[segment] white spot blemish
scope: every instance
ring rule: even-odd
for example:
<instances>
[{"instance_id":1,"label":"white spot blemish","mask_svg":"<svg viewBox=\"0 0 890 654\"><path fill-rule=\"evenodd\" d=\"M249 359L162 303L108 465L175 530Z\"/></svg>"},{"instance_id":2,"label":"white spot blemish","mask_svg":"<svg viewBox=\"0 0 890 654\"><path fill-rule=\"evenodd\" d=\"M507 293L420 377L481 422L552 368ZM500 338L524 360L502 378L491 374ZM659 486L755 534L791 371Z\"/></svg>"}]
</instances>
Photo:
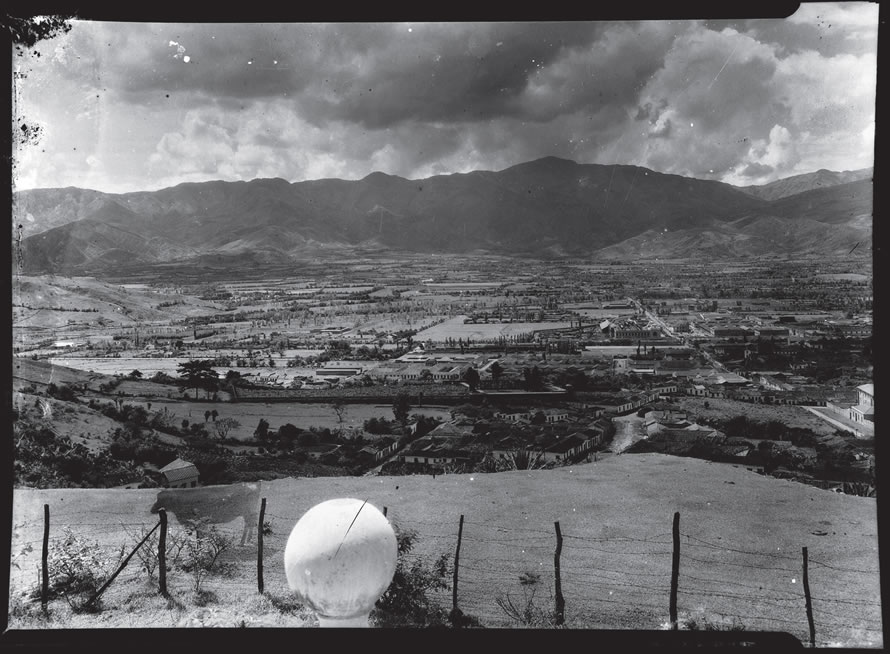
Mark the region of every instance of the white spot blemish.
<instances>
[{"instance_id":1,"label":"white spot blemish","mask_svg":"<svg viewBox=\"0 0 890 654\"><path fill-rule=\"evenodd\" d=\"M694 127L694 123L690 123L690 127Z\"/></svg>"},{"instance_id":2,"label":"white spot blemish","mask_svg":"<svg viewBox=\"0 0 890 654\"><path fill-rule=\"evenodd\" d=\"M791 583L794 584L796 583L796 579L794 578L792 578Z\"/></svg>"},{"instance_id":3,"label":"white spot blemish","mask_svg":"<svg viewBox=\"0 0 890 654\"><path fill-rule=\"evenodd\" d=\"M413 32L413 28L409 27L408 30L409 33Z\"/></svg>"},{"instance_id":4,"label":"white spot blemish","mask_svg":"<svg viewBox=\"0 0 890 654\"><path fill-rule=\"evenodd\" d=\"M186 55L184 56L183 57L183 62L185 63L189 63L190 61L190 56Z\"/></svg>"}]
</instances>

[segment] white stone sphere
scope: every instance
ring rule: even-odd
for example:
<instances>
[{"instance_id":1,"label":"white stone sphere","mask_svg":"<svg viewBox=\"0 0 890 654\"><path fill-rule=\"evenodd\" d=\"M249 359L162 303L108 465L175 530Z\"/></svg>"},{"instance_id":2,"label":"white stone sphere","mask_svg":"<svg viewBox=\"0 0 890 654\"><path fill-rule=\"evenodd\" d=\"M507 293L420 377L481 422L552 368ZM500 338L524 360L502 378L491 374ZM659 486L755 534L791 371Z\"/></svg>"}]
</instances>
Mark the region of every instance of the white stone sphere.
<instances>
[{"instance_id":1,"label":"white stone sphere","mask_svg":"<svg viewBox=\"0 0 890 654\"><path fill-rule=\"evenodd\" d=\"M367 615L391 583L396 567L398 552L396 536L387 518L375 507L361 500L349 498L340 498L323 502L312 507L298 520L289 537L284 552L285 571L290 589L299 595L322 618L344 619Z\"/></svg>"}]
</instances>

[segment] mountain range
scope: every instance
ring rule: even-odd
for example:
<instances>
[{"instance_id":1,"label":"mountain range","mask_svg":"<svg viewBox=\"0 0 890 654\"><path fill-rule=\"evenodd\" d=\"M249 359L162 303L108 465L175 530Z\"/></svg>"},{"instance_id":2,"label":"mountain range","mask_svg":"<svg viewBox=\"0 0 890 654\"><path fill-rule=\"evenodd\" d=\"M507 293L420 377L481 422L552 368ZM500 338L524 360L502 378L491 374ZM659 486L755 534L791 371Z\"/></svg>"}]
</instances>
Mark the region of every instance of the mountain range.
<instances>
[{"instance_id":1,"label":"mountain range","mask_svg":"<svg viewBox=\"0 0 890 654\"><path fill-rule=\"evenodd\" d=\"M349 251L473 252L535 257L602 259L837 255L870 256L872 232L872 169L839 173L825 170L783 179L766 185L744 187L657 172L636 166L584 164L548 156L497 172L478 171L412 180L376 172L360 180L324 179L291 183L282 179L256 179L251 181L187 183L155 191L114 194L70 187L15 192L12 210L25 274L118 275L130 269L213 260L219 265L282 263Z\"/></svg>"}]
</instances>

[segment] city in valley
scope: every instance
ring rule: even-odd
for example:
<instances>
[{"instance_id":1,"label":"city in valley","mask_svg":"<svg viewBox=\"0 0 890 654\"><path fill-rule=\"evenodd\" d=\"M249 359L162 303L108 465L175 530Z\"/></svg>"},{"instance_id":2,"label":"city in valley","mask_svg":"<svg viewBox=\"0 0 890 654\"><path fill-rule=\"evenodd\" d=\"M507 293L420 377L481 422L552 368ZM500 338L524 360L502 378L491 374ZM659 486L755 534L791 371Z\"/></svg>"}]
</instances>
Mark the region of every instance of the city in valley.
<instances>
[{"instance_id":1,"label":"city in valley","mask_svg":"<svg viewBox=\"0 0 890 654\"><path fill-rule=\"evenodd\" d=\"M264 522L266 556L279 556L292 523L313 503L345 493L389 510L416 555L425 557L426 614L408 619L402 609L377 609L376 625L414 626L467 620L469 626L553 626L559 618L574 627L662 628L667 589L642 602L619 600L605 612L595 604L596 593L633 591L638 575L664 580L670 565L656 554L669 551L670 512L684 515L697 580L710 603L680 611L684 629L781 630L808 639L801 603L759 619L752 608L787 591L771 562L799 569L799 544L810 540L814 559L833 562L817 571L833 617L820 616L823 642L873 644L879 613L873 503L876 492L871 341L872 277L861 261L752 259L714 263L667 261L593 263L450 255L387 254L232 274L195 269L108 279L20 275L15 277L13 365L16 513L12 558L19 586L37 606L32 577L40 542L40 501L52 502L60 530L78 524L72 507L87 506L109 526L100 540L104 552L135 543L155 518L147 510L159 488L208 487L260 481L269 509ZM200 582L180 571L179 582L198 594L180 610L154 603L126 620L174 626L314 624L270 569L281 605L231 604L256 573L256 546L236 546L238 530L255 525L255 513L226 527L222 567ZM568 604L576 612L560 618L544 593L552 592L552 546L534 550L554 518L569 535L604 543L605 549L567 551L575 565L605 567L613 573ZM457 515L465 512L480 543L463 543L462 613L450 612ZM136 573L111 587L125 598L157 577ZM519 576L494 561L508 532ZM90 612L76 611L61 624L88 625ZM564 560L564 585L576 578ZM34 624L22 608L21 624Z\"/></svg>"},{"instance_id":2,"label":"city in valley","mask_svg":"<svg viewBox=\"0 0 890 654\"><path fill-rule=\"evenodd\" d=\"M174 635L220 633L226 647L257 647L247 627L367 626L440 639L519 634L524 648L558 647L562 635L590 629L593 644L634 652L655 645L882 648L884 644L879 566L873 312L877 3L800 3L771 17L658 20L450 22L122 22L52 16L4 18L13 42L13 187L10 231L12 472L7 640L30 645L88 633L88 645L138 627L140 640L170 647L170 628L235 627Z\"/></svg>"},{"instance_id":3,"label":"city in valley","mask_svg":"<svg viewBox=\"0 0 890 654\"><path fill-rule=\"evenodd\" d=\"M87 460L104 452L112 454L105 467L46 471L39 459L17 458L17 484L144 488L164 483L164 464L200 455L207 463L199 482L209 484L297 475L410 474L420 472L493 472L522 466L564 466L624 452L664 452L743 464L764 473L854 494L874 495L874 421L871 349L872 281L860 262L830 261L744 260L710 265L683 261L599 264L518 260L485 256L403 255L310 262L297 269L190 280L186 273L117 279L18 276L14 283L14 403L21 420L52 415L54 427ZM103 430L86 429L83 422L90 414L102 419ZM133 457L137 443L145 458Z\"/></svg>"}]
</instances>

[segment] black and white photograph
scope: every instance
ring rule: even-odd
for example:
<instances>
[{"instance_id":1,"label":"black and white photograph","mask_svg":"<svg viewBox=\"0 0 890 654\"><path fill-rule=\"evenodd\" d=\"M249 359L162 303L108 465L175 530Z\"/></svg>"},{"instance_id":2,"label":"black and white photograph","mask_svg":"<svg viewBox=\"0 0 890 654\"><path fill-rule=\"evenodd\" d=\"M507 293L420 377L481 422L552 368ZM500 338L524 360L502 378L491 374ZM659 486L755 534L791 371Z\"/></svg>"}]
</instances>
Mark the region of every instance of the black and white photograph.
<instances>
[{"instance_id":1,"label":"black and white photograph","mask_svg":"<svg viewBox=\"0 0 890 654\"><path fill-rule=\"evenodd\" d=\"M347 20L194 20L58 14L4 16L11 47L10 269L11 347L7 640L138 630L174 639L210 627L262 636L293 628L355 634L434 629L447 641L451 634L527 634L543 647L564 633L639 635L641 647L653 642L878 650L884 648L879 567L873 337L874 191L879 4L858 1L787 4L788 11L593 19Z\"/></svg>"}]
</instances>

